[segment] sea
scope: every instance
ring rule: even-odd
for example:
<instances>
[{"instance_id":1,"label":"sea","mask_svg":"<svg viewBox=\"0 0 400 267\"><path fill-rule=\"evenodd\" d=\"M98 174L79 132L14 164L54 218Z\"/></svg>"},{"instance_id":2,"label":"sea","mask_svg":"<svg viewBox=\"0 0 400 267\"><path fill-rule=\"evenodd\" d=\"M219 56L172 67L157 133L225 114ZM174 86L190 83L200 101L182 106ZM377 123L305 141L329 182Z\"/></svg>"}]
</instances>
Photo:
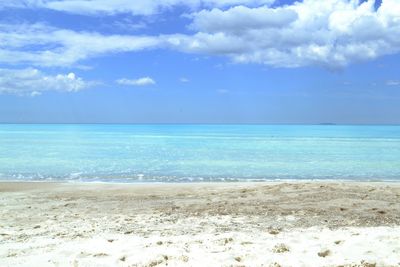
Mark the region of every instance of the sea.
<instances>
[{"instance_id":1,"label":"sea","mask_svg":"<svg viewBox=\"0 0 400 267\"><path fill-rule=\"evenodd\" d=\"M368 181L400 181L400 126L382 125L250 125L145 124L0 124L0 180L15 181L55 181L78 182L156 183L217 182L292 180L345 180Z\"/></svg>"}]
</instances>

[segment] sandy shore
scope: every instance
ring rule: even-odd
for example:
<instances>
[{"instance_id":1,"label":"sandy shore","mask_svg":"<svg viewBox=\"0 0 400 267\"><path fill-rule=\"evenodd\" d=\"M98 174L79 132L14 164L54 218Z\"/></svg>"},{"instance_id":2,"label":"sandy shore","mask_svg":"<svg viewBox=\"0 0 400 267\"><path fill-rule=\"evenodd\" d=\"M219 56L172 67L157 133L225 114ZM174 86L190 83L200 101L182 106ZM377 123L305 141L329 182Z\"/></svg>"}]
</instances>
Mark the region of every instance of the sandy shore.
<instances>
[{"instance_id":1,"label":"sandy shore","mask_svg":"<svg viewBox=\"0 0 400 267\"><path fill-rule=\"evenodd\" d=\"M400 184L380 183L324 183L320 182L276 183L131 185L103 184L17 183L2 182L0 186L0 266L400 266Z\"/></svg>"}]
</instances>

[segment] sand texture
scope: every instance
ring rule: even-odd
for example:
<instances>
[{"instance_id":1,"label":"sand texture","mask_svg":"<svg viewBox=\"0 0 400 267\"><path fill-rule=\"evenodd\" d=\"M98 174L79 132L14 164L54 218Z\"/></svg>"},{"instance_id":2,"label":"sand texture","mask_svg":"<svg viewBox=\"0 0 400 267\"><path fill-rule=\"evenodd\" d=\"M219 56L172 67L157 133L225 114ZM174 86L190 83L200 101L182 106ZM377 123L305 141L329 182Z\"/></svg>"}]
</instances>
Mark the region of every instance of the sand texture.
<instances>
[{"instance_id":1,"label":"sand texture","mask_svg":"<svg viewBox=\"0 0 400 267\"><path fill-rule=\"evenodd\" d=\"M400 184L393 183L325 182L192 184L145 184L141 185L107 184L15 183L2 182L0 186L0 266L276 266L400 266Z\"/></svg>"}]
</instances>

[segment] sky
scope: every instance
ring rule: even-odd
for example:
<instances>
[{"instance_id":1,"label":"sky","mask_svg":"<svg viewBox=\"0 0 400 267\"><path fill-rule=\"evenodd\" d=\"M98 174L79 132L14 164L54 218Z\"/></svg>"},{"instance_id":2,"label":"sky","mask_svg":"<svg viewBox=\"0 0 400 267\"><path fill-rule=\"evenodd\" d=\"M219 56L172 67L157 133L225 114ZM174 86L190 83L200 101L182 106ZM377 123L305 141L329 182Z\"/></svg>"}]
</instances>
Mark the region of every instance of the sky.
<instances>
[{"instance_id":1,"label":"sky","mask_svg":"<svg viewBox=\"0 0 400 267\"><path fill-rule=\"evenodd\" d=\"M33 0L0 0L0 122L7 123L271 123L310 124L327 123L350 124L400 124L400 0L365 1L347 0L307 0L299 1L277 0Z\"/></svg>"}]
</instances>

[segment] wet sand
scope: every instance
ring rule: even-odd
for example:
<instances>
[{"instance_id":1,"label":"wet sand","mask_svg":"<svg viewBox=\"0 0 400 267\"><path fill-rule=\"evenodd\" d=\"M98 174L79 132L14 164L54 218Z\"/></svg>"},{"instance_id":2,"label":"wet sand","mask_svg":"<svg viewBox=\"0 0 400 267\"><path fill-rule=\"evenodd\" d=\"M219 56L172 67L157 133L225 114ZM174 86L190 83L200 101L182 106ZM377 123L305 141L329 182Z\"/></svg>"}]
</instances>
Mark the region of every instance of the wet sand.
<instances>
[{"instance_id":1,"label":"wet sand","mask_svg":"<svg viewBox=\"0 0 400 267\"><path fill-rule=\"evenodd\" d=\"M20 183L2 182L0 186L0 266L400 266L400 184L393 183L327 182L251 183L183 184L102 184Z\"/></svg>"}]
</instances>

